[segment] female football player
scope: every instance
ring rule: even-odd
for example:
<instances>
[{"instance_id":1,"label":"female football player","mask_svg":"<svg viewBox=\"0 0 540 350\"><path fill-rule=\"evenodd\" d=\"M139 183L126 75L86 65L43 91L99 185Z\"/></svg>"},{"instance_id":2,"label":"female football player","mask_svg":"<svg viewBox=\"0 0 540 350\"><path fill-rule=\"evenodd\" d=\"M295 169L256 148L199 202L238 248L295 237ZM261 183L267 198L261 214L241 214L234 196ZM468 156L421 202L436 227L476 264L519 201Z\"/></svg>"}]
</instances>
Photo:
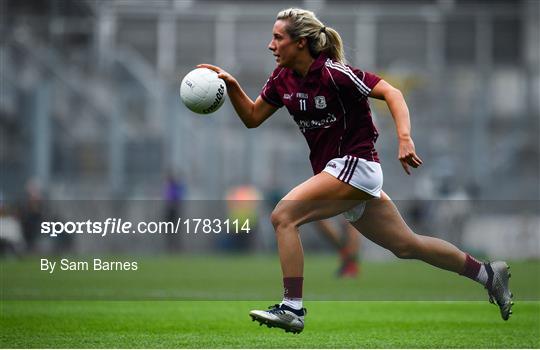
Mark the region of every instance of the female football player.
<instances>
[{"instance_id":1,"label":"female football player","mask_svg":"<svg viewBox=\"0 0 540 350\"><path fill-rule=\"evenodd\" d=\"M495 300L499 306L502 318L507 321L511 313L512 295L508 287L509 272L506 262L482 263L446 241L437 238L415 234L404 221L389 196L382 190L383 176L377 153L374 146L378 133L372 121L368 97L385 100L394 121L398 140L398 158L406 174L423 164L421 158L417 155L412 137L408 107L401 92L376 75L346 65L341 37L336 30L326 26L310 11L291 8L278 13L268 48L275 58L277 65L255 102L250 99L233 76L219 67L207 64L199 65L213 70L226 82L230 99L239 117L248 128L258 127L280 107L285 106L296 122L308 143L314 176L294 188L280 201L272 212L271 219L275 231L283 277L284 293L282 302L265 311L256 309L249 313L252 318L271 327L279 327L295 333L303 331L305 310L302 305L303 268L304 258L298 228L306 223L331 217L343 213L356 229L369 239L403 259L418 259L440 268L458 273L479 282L487 289L491 301Z\"/></svg>"}]
</instances>

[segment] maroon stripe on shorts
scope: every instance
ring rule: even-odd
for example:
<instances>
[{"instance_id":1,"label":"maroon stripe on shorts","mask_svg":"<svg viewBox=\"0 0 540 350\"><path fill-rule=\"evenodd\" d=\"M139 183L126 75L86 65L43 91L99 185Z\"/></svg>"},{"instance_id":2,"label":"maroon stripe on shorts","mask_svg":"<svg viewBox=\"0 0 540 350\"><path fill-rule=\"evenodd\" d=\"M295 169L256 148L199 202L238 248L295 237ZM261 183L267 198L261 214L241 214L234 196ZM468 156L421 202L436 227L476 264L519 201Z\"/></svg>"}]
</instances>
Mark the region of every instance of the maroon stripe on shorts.
<instances>
[{"instance_id":1,"label":"maroon stripe on shorts","mask_svg":"<svg viewBox=\"0 0 540 350\"><path fill-rule=\"evenodd\" d=\"M348 158L346 158L344 166L338 177L339 180L341 180L341 177L345 171L349 162L349 156L346 157Z\"/></svg>"},{"instance_id":2,"label":"maroon stripe on shorts","mask_svg":"<svg viewBox=\"0 0 540 350\"><path fill-rule=\"evenodd\" d=\"M351 170L350 174L345 182L348 183L349 183L352 178L353 175L356 169L356 167L359 161L359 158L356 158L353 165L352 166L352 172Z\"/></svg>"},{"instance_id":3,"label":"maroon stripe on shorts","mask_svg":"<svg viewBox=\"0 0 540 350\"><path fill-rule=\"evenodd\" d=\"M347 160L344 167L342 171L338 177L338 179L343 181L345 176L347 175L350 164L354 161L349 157L351 156L347 156Z\"/></svg>"},{"instance_id":4,"label":"maroon stripe on shorts","mask_svg":"<svg viewBox=\"0 0 540 350\"><path fill-rule=\"evenodd\" d=\"M349 174L351 170L356 159L354 158L356 157L351 157L351 162L350 162L348 167L342 180L342 181L347 182L346 180L349 176Z\"/></svg>"}]
</instances>

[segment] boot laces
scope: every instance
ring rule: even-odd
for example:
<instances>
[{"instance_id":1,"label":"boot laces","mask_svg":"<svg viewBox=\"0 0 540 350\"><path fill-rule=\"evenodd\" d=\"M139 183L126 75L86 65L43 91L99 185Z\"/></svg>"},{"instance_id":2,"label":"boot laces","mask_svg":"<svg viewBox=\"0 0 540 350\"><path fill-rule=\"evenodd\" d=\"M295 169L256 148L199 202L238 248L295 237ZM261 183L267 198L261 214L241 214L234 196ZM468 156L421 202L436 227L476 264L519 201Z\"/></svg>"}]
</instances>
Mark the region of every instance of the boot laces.
<instances>
[{"instance_id":1,"label":"boot laces","mask_svg":"<svg viewBox=\"0 0 540 350\"><path fill-rule=\"evenodd\" d=\"M283 314L286 312L282 309L281 309L279 304L274 304L276 305L271 305L267 308L269 308L268 312L272 314Z\"/></svg>"}]
</instances>

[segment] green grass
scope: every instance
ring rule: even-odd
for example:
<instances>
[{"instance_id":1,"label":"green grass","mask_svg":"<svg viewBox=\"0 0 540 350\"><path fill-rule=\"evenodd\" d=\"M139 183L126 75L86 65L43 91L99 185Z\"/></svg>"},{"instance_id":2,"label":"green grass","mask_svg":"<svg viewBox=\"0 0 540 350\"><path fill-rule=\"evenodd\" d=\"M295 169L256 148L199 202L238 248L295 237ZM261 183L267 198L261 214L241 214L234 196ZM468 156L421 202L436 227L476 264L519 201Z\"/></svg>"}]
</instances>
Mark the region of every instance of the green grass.
<instances>
[{"instance_id":1,"label":"green grass","mask_svg":"<svg viewBox=\"0 0 540 350\"><path fill-rule=\"evenodd\" d=\"M136 258L124 256L123 260L138 260L139 270L130 272L63 271L52 274L39 271L39 258L30 258L20 261L0 261L1 297L5 300L212 300L272 300L281 294L281 273L277 256L223 256L206 256L152 257ZM304 290L306 299L323 301L340 300L372 301L403 300L486 301L486 294L479 285L454 273L450 273L417 261L395 260L388 262L367 262L363 264L361 279L339 280L334 277L339 262L335 256L310 255L306 257ZM510 262L512 274L511 284L513 293L521 300L540 300L540 261Z\"/></svg>"},{"instance_id":2,"label":"green grass","mask_svg":"<svg viewBox=\"0 0 540 350\"><path fill-rule=\"evenodd\" d=\"M140 269L134 272L94 272L90 271L47 273L39 271L39 258L30 258L19 261L0 260L1 301L0 310L0 347L49 348L540 348L540 262L511 262L512 274L511 285L516 301L512 318L507 322L502 321L497 307L487 302L487 295L481 287L468 279L413 261L372 262L363 264L361 277L353 280L335 279L336 256L306 256L305 305L309 311L304 332L299 335L285 334L282 330L260 327L251 321L247 313L253 308L263 308L278 301L281 294L281 284L279 264L275 256L195 256L138 258Z\"/></svg>"},{"instance_id":3,"label":"green grass","mask_svg":"<svg viewBox=\"0 0 540 350\"><path fill-rule=\"evenodd\" d=\"M308 312L305 331L299 335L293 335L278 329L268 329L250 321L247 313L250 308L266 306L264 302L144 301L135 302L109 301L20 302L10 301L2 304L1 347L50 348L279 348L502 348L540 348L540 304L536 302L524 302L516 304L515 313L509 322L504 322L499 317L497 308L484 302L307 302Z\"/></svg>"}]
</instances>

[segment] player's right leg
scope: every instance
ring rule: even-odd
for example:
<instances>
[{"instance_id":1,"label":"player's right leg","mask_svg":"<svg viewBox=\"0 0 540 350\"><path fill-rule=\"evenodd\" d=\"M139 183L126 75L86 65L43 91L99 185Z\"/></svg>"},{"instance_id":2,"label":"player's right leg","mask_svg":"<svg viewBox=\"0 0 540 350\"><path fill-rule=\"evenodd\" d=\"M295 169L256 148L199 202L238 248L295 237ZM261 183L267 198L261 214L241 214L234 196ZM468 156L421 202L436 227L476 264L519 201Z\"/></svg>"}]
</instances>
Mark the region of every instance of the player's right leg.
<instances>
[{"instance_id":1,"label":"player's right leg","mask_svg":"<svg viewBox=\"0 0 540 350\"><path fill-rule=\"evenodd\" d=\"M508 268L505 262L495 262L488 264L483 264L448 242L437 238L415 234L408 226L389 197L383 192L381 198L368 201L362 217L352 224L360 231L364 236L379 245L390 250L399 258L412 259L420 259L434 266L466 276L482 284L488 291L491 299L495 300L500 308L502 319L507 320L511 314L512 300L512 294L509 289L508 284L509 275Z\"/></svg>"},{"instance_id":2,"label":"player's right leg","mask_svg":"<svg viewBox=\"0 0 540 350\"><path fill-rule=\"evenodd\" d=\"M509 271L509 267L505 261L496 261L494 262L484 264L488 276L488 280L485 286L488 291L489 299L490 303L495 303L500 307L501 317L507 321L512 313L513 300L512 302L513 295L509 288L509 279L511 275Z\"/></svg>"}]
</instances>

